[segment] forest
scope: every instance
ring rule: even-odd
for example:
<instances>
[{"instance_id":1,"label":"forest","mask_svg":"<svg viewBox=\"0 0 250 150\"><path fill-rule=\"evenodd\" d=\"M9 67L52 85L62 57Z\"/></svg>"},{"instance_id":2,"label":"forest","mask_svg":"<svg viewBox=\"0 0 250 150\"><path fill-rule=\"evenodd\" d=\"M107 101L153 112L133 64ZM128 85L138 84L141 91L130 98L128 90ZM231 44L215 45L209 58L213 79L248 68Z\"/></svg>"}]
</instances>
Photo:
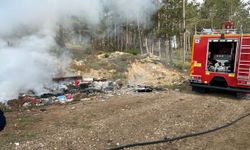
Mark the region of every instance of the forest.
<instances>
[{"instance_id":1,"label":"forest","mask_svg":"<svg viewBox=\"0 0 250 150\"><path fill-rule=\"evenodd\" d=\"M250 4L241 0L206 0L202 3L199 3L195 0L190 1L180 0L153 0L158 9L151 15L147 15L144 20L139 19L146 16L138 16L141 14L130 14L127 11L127 16L119 16L111 11L113 10L106 7L101 22L98 27L94 29L79 18L73 16L66 20L66 24L72 24L73 28L68 29L64 25L60 25L57 32L57 43L62 46L65 46L65 43L86 44L86 43L90 44L88 51L94 52L102 50L110 52L115 51L123 51L135 54L143 54L156 55L165 60L168 64L172 64L173 60L174 51L178 51L177 54L181 56L184 62L187 54L191 51L192 37L196 32L199 32L203 29L221 29L224 21L232 21L234 24L237 31L246 33L250 32ZM136 21L129 21L130 15L137 15ZM120 23L117 20L122 17L128 20Z\"/></svg>"}]
</instances>

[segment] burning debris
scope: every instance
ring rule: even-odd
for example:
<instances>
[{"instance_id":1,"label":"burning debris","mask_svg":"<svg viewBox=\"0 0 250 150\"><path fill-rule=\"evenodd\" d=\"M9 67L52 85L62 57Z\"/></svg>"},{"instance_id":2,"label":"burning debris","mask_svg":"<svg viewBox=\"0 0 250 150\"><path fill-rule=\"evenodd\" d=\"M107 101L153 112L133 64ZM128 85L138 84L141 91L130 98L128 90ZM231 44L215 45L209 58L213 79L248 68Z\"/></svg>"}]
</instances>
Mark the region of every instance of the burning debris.
<instances>
[{"instance_id":1,"label":"burning debris","mask_svg":"<svg viewBox=\"0 0 250 150\"><path fill-rule=\"evenodd\" d=\"M123 86L120 82L120 80L114 81L108 80L103 78L99 79L91 78L83 78L79 76L70 76L72 77L67 77L53 78L53 84L49 87L45 88L47 92L40 95L36 95L33 91L28 91L30 92L20 94L20 95L17 101L18 105L13 104L13 101L9 101L8 104L15 107L23 107L28 108L34 106L38 106L36 107L42 106L49 105L57 103L61 104L65 104L80 101L84 101L89 98L95 96L100 95L101 100L106 100L109 96L120 95L136 93L147 92L151 92L158 89L154 88L150 86L141 85L133 86L127 85L129 86Z\"/></svg>"},{"instance_id":2,"label":"burning debris","mask_svg":"<svg viewBox=\"0 0 250 150\"><path fill-rule=\"evenodd\" d=\"M55 78L53 79L54 83L49 87L45 87L45 88L47 92L40 95L37 95L33 92L29 92L21 94L20 95L18 99L22 102L24 102L23 106L25 107L34 106L40 106L47 105L55 103L60 103L62 104L74 101L75 100L79 100L79 96L81 92L83 92L87 94L91 93L90 90L91 89L87 90L89 87L91 83L82 82L82 78L77 76L73 77L65 77Z\"/></svg>"}]
</instances>

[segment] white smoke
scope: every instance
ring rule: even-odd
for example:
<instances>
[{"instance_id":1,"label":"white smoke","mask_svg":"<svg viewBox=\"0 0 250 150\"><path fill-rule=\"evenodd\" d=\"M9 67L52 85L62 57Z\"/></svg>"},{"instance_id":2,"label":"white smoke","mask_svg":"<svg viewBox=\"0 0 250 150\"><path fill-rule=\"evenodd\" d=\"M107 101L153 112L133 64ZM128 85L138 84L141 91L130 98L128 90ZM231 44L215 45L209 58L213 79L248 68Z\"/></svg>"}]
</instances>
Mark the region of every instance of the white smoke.
<instances>
[{"instance_id":1,"label":"white smoke","mask_svg":"<svg viewBox=\"0 0 250 150\"><path fill-rule=\"evenodd\" d=\"M122 18L120 18L122 23L126 21L127 22L138 22L142 24L146 24L150 23L146 21L148 21L148 17L152 17L151 16L157 9L156 0L152 1L153 0L135 0L131 1L127 0L106 0L105 4L109 6L107 7L112 9L116 15L117 14Z\"/></svg>"},{"instance_id":2,"label":"white smoke","mask_svg":"<svg viewBox=\"0 0 250 150\"><path fill-rule=\"evenodd\" d=\"M33 90L37 92L40 92L45 84L49 83L54 75L58 73L58 66L62 66L67 67L67 65L60 65L58 63L69 62L65 54L57 55L53 54L51 50L56 47L55 40L55 34L59 24L62 24L64 19L72 16L80 18L84 23L94 28L99 25L104 13L105 9L109 9L119 17L119 23L128 22L134 22L139 20L142 23L146 23L147 18L158 9L153 0L0 0L0 81L0 101L17 98L20 91Z\"/></svg>"},{"instance_id":3,"label":"white smoke","mask_svg":"<svg viewBox=\"0 0 250 150\"><path fill-rule=\"evenodd\" d=\"M0 72L0 92L1 98L9 99L18 97L18 92L32 89L38 92L41 90L44 83L50 81L50 77L54 75L53 74L56 63L53 61L57 59L50 55L47 51L53 44L53 38L48 36L41 37L33 36L28 36L30 37L25 37L19 41L20 43L14 47L2 47L0 50L0 65L1 63Z\"/></svg>"}]
</instances>

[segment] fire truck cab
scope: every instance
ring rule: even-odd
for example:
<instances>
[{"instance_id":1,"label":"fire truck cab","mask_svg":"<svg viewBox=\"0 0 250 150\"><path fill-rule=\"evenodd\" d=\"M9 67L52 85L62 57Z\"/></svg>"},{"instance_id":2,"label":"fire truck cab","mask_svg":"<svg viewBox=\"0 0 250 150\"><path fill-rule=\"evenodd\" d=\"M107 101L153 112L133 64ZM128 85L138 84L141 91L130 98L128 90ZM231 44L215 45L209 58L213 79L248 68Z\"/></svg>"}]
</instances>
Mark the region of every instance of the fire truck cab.
<instances>
[{"instance_id":1,"label":"fire truck cab","mask_svg":"<svg viewBox=\"0 0 250 150\"><path fill-rule=\"evenodd\" d=\"M225 22L224 25L224 29L219 30L205 29L199 34L194 35L193 39L192 52L192 59L190 73L190 81L193 91L197 91L201 92L207 89L218 89L243 93L250 93L250 34L237 33L233 26L232 22Z\"/></svg>"}]
</instances>

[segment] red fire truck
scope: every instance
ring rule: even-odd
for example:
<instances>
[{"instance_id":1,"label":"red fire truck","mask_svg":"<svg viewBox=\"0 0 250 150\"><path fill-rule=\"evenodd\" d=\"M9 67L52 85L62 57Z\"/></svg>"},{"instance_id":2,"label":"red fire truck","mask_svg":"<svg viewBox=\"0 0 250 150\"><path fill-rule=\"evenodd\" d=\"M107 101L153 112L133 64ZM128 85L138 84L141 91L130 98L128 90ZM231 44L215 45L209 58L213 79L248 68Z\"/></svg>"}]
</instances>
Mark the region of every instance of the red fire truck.
<instances>
[{"instance_id":1,"label":"red fire truck","mask_svg":"<svg viewBox=\"0 0 250 150\"><path fill-rule=\"evenodd\" d=\"M194 35L193 41L192 52L192 59L190 73L190 78L191 84L193 91L203 92L207 89L218 89L237 92L242 93L250 93L250 34L237 33L233 26L233 23L227 21L224 25L224 29L219 30L205 29L199 34Z\"/></svg>"}]
</instances>

